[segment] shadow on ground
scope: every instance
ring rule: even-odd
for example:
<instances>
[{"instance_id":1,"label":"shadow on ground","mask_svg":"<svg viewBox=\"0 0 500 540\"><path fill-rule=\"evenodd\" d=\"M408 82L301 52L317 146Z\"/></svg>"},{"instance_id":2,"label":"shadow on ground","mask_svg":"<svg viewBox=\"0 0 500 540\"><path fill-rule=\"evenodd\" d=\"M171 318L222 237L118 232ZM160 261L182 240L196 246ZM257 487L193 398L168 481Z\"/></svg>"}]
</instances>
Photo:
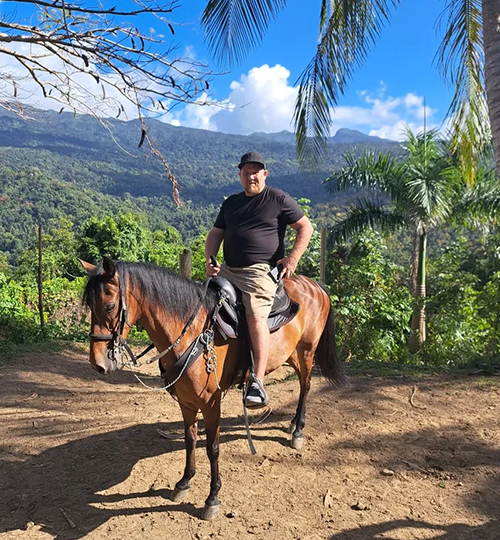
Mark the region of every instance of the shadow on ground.
<instances>
[{"instance_id":1,"label":"shadow on ground","mask_svg":"<svg viewBox=\"0 0 500 540\"><path fill-rule=\"evenodd\" d=\"M397 520L374 525L363 526L347 531L342 532L329 537L329 540L374 540L398 538L402 537L398 533L404 535L404 538L411 538L416 540L425 536L425 538L435 538L441 540L497 540L500 536L500 523L496 521L489 522L485 524L474 526L461 523L449 525L440 525L428 523L423 521L401 520Z\"/></svg>"}]
</instances>

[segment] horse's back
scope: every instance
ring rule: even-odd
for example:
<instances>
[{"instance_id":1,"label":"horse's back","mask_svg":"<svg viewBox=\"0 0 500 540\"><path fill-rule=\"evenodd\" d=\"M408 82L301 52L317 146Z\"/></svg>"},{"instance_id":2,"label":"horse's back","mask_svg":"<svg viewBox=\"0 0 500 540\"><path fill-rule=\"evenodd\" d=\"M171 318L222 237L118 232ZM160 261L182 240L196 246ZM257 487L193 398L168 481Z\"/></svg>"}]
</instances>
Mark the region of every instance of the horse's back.
<instances>
[{"instance_id":1,"label":"horse's back","mask_svg":"<svg viewBox=\"0 0 500 540\"><path fill-rule=\"evenodd\" d=\"M316 347L320 339L327 321L330 305L330 301L327 293L317 282L305 276L297 275L285 280L284 285L287 293L291 299L299 304L300 308L294 319L271 336L271 347L268 365L268 372L272 371L284 363L297 351L301 353L308 350L313 351Z\"/></svg>"},{"instance_id":2,"label":"horse's back","mask_svg":"<svg viewBox=\"0 0 500 540\"><path fill-rule=\"evenodd\" d=\"M284 283L285 289L290 298L299 304L300 308L299 313L302 312L302 316L306 315L309 319L312 315L313 319L320 316L326 311L327 316L331 305L330 304L329 296L323 287L317 282L305 276L299 275L294 275L293 277L285 280ZM312 322L310 318L308 322Z\"/></svg>"}]
</instances>

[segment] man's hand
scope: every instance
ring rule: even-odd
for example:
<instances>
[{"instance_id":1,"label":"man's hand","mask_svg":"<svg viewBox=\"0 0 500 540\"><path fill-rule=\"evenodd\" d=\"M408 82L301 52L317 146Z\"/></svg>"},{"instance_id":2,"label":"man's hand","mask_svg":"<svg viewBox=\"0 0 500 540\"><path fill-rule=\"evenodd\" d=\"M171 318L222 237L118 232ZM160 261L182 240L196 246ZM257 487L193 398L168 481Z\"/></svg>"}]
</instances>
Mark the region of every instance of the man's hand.
<instances>
[{"instance_id":1,"label":"man's hand","mask_svg":"<svg viewBox=\"0 0 500 540\"><path fill-rule=\"evenodd\" d=\"M213 227L207 236L205 246L206 268L206 277L213 277L217 275L220 269L220 265L218 263L215 258L218 252L220 246L224 238L225 230Z\"/></svg>"},{"instance_id":2,"label":"man's hand","mask_svg":"<svg viewBox=\"0 0 500 540\"><path fill-rule=\"evenodd\" d=\"M288 278L292 277L292 276L295 271L298 262L292 257L285 257L285 258L278 260L276 264L277 266L281 264L283 267L282 271L280 272L279 279Z\"/></svg>"},{"instance_id":3,"label":"man's hand","mask_svg":"<svg viewBox=\"0 0 500 540\"><path fill-rule=\"evenodd\" d=\"M206 260L206 276L209 277L216 277L220 270L220 265L214 258L215 264L212 262L211 258L210 258Z\"/></svg>"}]
</instances>

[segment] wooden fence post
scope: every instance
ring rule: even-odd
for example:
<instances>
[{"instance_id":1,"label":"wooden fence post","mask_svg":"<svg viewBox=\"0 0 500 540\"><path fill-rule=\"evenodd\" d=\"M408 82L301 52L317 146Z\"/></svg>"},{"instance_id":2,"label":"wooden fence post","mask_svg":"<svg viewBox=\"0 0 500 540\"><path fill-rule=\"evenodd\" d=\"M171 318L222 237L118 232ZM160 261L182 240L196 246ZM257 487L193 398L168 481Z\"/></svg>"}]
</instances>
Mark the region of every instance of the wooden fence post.
<instances>
[{"instance_id":1,"label":"wooden fence post","mask_svg":"<svg viewBox=\"0 0 500 540\"><path fill-rule=\"evenodd\" d=\"M324 227L321 231L321 237L320 272L320 281L325 284L326 274L326 230Z\"/></svg>"},{"instance_id":2,"label":"wooden fence post","mask_svg":"<svg viewBox=\"0 0 500 540\"><path fill-rule=\"evenodd\" d=\"M191 250L186 248L179 256L179 264L180 274L182 278L191 279L192 275L192 261Z\"/></svg>"},{"instance_id":3,"label":"wooden fence post","mask_svg":"<svg viewBox=\"0 0 500 540\"><path fill-rule=\"evenodd\" d=\"M44 321L43 298L43 287L42 280L43 276L42 271L42 227L40 224L38 227L38 272L37 276L38 294L38 304L40 320L40 326L43 332L44 328Z\"/></svg>"}]
</instances>

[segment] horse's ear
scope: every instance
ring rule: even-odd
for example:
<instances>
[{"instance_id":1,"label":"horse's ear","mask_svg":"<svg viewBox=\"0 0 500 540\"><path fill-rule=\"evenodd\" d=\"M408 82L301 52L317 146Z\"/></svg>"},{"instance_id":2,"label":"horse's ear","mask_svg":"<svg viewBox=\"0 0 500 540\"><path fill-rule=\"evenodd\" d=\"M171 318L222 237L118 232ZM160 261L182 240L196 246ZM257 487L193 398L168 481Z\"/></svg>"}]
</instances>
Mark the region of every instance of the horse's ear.
<instances>
[{"instance_id":1,"label":"horse's ear","mask_svg":"<svg viewBox=\"0 0 500 540\"><path fill-rule=\"evenodd\" d=\"M115 264L112 260L111 258L104 256L103 259L103 268L105 272L109 277L109 278L113 278L114 277L116 272L116 268Z\"/></svg>"},{"instance_id":2,"label":"horse's ear","mask_svg":"<svg viewBox=\"0 0 500 540\"><path fill-rule=\"evenodd\" d=\"M88 275L89 274L96 268L96 266L81 259L78 259L80 263Z\"/></svg>"}]
</instances>

